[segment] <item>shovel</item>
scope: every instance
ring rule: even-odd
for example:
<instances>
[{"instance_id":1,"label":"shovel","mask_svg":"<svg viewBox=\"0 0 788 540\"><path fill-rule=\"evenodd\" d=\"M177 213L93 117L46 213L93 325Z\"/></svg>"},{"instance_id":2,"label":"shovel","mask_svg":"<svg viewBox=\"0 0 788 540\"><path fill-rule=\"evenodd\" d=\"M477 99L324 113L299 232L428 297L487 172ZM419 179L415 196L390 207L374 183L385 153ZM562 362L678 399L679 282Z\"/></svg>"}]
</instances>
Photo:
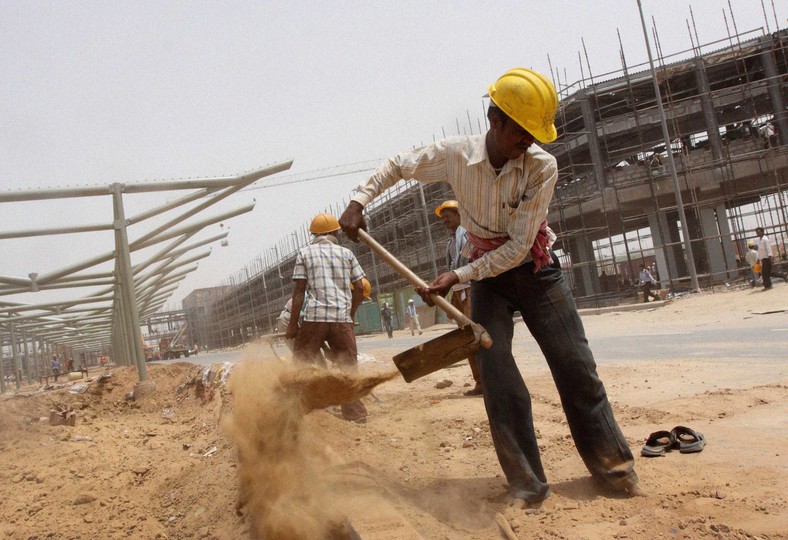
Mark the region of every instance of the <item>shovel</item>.
<instances>
[{"instance_id":1,"label":"shovel","mask_svg":"<svg viewBox=\"0 0 788 540\"><path fill-rule=\"evenodd\" d=\"M489 349L492 345L492 340L484 328L467 317L440 295L430 294L430 300L460 324L460 328L394 356L393 361L407 383L468 358L481 346ZM358 229L358 237L402 276L415 286L425 288L427 284L378 243L363 229Z\"/></svg>"}]
</instances>

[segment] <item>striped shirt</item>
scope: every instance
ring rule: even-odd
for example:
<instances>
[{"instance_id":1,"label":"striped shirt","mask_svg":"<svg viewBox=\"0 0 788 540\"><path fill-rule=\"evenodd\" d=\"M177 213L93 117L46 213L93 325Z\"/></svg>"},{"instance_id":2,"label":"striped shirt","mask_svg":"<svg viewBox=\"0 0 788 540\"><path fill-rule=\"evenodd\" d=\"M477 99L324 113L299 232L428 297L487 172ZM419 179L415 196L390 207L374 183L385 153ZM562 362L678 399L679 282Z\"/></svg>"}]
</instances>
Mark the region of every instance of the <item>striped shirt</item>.
<instances>
[{"instance_id":1,"label":"striped shirt","mask_svg":"<svg viewBox=\"0 0 788 540\"><path fill-rule=\"evenodd\" d=\"M451 271L460 267L468 263L468 259L462 255L464 248L469 241L467 232L460 224L451 236L447 245L446 260L447 270ZM470 284L466 282L454 285L451 290L455 292L469 288Z\"/></svg>"},{"instance_id":2,"label":"striped shirt","mask_svg":"<svg viewBox=\"0 0 788 540\"><path fill-rule=\"evenodd\" d=\"M401 179L415 179L422 182L447 182L452 186L458 201L462 225L469 231L480 238L510 237L503 245L468 264L453 270L461 282L482 279L500 274L531 259L530 251L540 226L546 217L557 179L556 159L534 143L524 155L506 163L500 173L496 173L489 161L485 144L485 134L475 136L450 138L422 148L400 154L382 164L359 189L352 199L364 206Z\"/></svg>"},{"instance_id":3,"label":"striped shirt","mask_svg":"<svg viewBox=\"0 0 788 540\"><path fill-rule=\"evenodd\" d=\"M301 249L297 255L292 280L303 279L307 280L303 321L312 322L352 323L350 312L352 303L351 298L350 284L362 279L365 275L354 254L348 249L335 244L332 240L325 236L317 236L311 244Z\"/></svg>"},{"instance_id":4,"label":"striped shirt","mask_svg":"<svg viewBox=\"0 0 788 540\"><path fill-rule=\"evenodd\" d=\"M467 262L467 258L463 257L462 253L463 249L468 242L468 237L467 232L460 224L455 231L451 235L447 244L446 257L447 270L452 270L461 266Z\"/></svg>"}]
</instances>

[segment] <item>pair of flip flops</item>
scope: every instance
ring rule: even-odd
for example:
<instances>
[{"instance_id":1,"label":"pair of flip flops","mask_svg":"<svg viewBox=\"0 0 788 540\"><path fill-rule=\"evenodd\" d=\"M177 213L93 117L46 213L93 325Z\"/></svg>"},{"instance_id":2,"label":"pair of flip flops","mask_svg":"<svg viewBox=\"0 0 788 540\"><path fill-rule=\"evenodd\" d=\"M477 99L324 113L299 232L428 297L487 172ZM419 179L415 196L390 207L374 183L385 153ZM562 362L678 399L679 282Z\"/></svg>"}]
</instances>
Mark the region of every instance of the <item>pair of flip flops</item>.
<instances>
[{"instance_id":1,"label":"pair of flip flops","mask_svg":"<svg viewBox=\"0 0 788 540\"><path fill-rule=\"evenodd\" d=\"M641 455L648 457L655 457L664 456L666 452L678 448L680 453L694 453L702 451L706 442L703 434L684 426L677 426L670 431L659 431L655 432L650 435L641 451Z\"/></svg>"}]
</instances>

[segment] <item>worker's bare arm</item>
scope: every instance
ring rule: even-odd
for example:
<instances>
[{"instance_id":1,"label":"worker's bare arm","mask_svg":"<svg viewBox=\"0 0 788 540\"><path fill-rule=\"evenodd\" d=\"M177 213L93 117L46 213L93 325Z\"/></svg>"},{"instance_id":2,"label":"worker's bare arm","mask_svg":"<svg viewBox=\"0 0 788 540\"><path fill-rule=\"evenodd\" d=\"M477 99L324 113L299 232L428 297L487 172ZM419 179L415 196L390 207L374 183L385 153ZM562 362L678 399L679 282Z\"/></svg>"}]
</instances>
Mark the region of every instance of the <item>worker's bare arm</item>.
<instances>
[{"instance_id":1,"label":"worker's bare arm","mask_svg":"<svg viewBox=\"0 0 788 540\"><path fill-rule=\"evenodd\" d=\"M358 242L358 229L361 228L366 230L366 224L363 217L363 206L359 203L355 201L351 201L339 219L339 223L344 233L354 242Z\"/></svg>"},{"instance_id":2,"label":"worker's bare arm","mask_svg":"<svg viewBox=\"0 0 788 540\"><path fill-rule=\"evenodd\" d=\"M286 333L286 338L293 339L296 337L298 330L298 322L304 300L307 280L303 279L296 279L292 300L291 313L290 321Z\"/></svg>"},{"instance_id":3,"label":"worker's bare arm","mask_svg":"<svg viewBox=\"0 0 788 540\"><path fill-rule=\"evenodd\" d=\"M459 279L456 273L449 271L451 272L442 273L425 288L420 287L416 287L416 291L428 305L432 306L433 304L429 297L430 294L435 294L444 297L446 296L453 285L459 283Z\"/></svg>"}]
</instances>

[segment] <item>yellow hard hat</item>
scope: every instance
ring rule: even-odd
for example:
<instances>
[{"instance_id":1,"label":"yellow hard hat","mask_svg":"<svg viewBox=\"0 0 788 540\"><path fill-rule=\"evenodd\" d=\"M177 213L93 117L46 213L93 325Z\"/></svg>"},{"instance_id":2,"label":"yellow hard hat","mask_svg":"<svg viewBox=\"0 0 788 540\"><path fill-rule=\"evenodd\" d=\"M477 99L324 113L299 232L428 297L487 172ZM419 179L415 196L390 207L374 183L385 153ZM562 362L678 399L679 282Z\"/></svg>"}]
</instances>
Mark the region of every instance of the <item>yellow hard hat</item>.
<instances>
[{"instance_id":1,"label":"yellow hard hat","mask_svg":"<svg viewBox=\"0 0 788 540\"><path fill-rule=\"evenodd\" d=\"M488 95L497 107L535 137L539 142L546 143L553 141L558 137L554 122L556 112L558 105L558 96L552 83L543 75L527 68L515 68L508 71L495 82L488 87Z\"/></svg>"},{"instance_id":2,"label":"yellow hard hat","mask_svg":"<svg viewBox=\"0 0 788 540\"><path fill-rule=\"evenodd\" d=\"M339 230L340 226L337 218L331 214L327 213L319 213L312 221L309 229L312 234L327 234Z\"/></svg>"},{"instance_id":3,"label":"yellow hard hat","mask_svg":"<svg viewBox=\"0 0 788 540\"><path fill-rule=\"evenodd\" d=\"M457 210L458 208L458 202L455 200L446 200L439 206L435 210L435 214L439 217L441 217L441 213L444 209L451 208Z\"/></svg>"},{"instance_id":4,"label":"yellow hard hat","mask_svg":"<svg viewBox=\"0 0 788 540\"><path fill-rule=\"evenodd\" d=\"M755 245L754 241L748 241L748 247L754 247Z\"/></svg>"},{"instance_id":5,"label":"yellow hard hat","mask_svg":"<svg viewBox=\"0 0 788 540\"><path fill-rule=\"evenodd\" d=\"M367 299L367 300L371 300L371 285L370 281L366 278L362 278L362 285L363 297ZM351 290L355 289L354 288L353 283L350 284Z\"/></svg>"}]
</instances>

